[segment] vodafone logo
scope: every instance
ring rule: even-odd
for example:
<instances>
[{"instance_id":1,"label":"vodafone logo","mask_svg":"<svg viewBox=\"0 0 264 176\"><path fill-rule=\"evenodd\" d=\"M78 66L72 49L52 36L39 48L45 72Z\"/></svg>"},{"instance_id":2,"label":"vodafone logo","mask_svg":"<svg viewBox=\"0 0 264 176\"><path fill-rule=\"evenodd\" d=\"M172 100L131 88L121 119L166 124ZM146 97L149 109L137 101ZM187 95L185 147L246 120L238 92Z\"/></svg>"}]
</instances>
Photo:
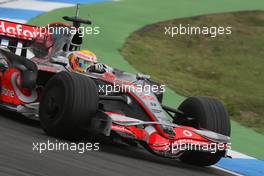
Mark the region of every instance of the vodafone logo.
<instances>
[{"instance_id":1,"label":"vodafone logo","mask_svg":"<svg viewBox=\"0 0 264 176\"><path fill-rule=\"evenodd\" d=\"M191 137L193 135L192 132L191 132L187 130L183 130L183 135L189 137Z\"/></svg>"},{"instance_id":2,"label":"vodafone logo","mask_svg":"<svg viewBox=\"0 0 264 176\"><path fill-rule=\"evenodd\" d=\"M36 37L39 29L36 27L25 25L23 25L6 21L0 21L0 34L7 35L11 37L20 37L26 39L32 39Z\"/></svg>"}]
</instances>

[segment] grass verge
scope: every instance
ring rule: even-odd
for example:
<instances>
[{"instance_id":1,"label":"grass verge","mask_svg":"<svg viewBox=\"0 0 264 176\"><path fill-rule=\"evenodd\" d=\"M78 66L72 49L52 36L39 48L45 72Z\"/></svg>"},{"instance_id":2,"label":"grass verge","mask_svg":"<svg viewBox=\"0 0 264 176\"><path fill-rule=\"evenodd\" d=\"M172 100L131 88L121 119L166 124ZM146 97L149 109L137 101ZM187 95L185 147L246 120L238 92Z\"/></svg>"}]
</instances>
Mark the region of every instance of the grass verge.
<instances>
[{"instance_id":1,"label":"grass verge","mask_svg":"<svg viewBox=\"0 0 264 176\"><path fill-rule=\"evenodd\" d=\"M146 26L132 34L128 39L122 51L122 53L129 63L142 72L150 74L156 79L162 81L176 92L186 96L203 95L215 97L223 101L226 105L232 118L242 124L264 134L264 54L263 46L264 42L264 11L256 11L254 12L241 12L211 15L172 20ZM218 36L214 38L209 35L179 35L172 37L164 34L164 28L170 26L191 26L200 27L207 26L226 27L231 26L232 34Z\"/></svg>"}]
</instances>

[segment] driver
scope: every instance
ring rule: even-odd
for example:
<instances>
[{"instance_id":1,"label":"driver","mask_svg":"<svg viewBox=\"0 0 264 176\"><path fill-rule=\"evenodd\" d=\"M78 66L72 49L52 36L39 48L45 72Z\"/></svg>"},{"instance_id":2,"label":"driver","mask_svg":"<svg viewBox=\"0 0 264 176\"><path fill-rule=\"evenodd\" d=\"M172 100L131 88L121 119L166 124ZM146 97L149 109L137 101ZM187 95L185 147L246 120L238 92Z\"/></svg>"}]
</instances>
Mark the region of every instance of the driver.
<instances>
[{"instance_id":1,"label":"driver","mask_svg":"<svg viewBox=\"0 0 264 176\"><path fill-rule=\"evenodd\" d=\"M68 56L69 62L72 69L79 72L89 72L104 73L110 71L110 67L107 66L107 65L100 63L98 63L96 55L92 52L87 50L80 50L82 51L77 51L72 53Z\"/></svg>"}]
</instances>

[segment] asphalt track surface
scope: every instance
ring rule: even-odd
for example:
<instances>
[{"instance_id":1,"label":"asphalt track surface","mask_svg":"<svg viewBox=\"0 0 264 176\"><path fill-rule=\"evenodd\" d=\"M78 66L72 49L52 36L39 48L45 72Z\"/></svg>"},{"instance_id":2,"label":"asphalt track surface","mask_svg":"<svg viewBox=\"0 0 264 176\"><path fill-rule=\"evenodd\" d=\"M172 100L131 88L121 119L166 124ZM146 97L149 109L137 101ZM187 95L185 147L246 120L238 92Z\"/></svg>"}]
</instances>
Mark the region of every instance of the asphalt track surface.
<instances>
[{"instance_id":1,"label":"asphalt track surface","mask_svg":"<svg viewBox=\"0 0 264 176\"><path fill-rule=\"evenodd\" d=\"M80 154L75 151L47 151L41 154L37 151L33 151L33 142L44 142L48 140L55 140L45 134L40 127L39 122L26 119L15 114L9 114L1 110L1 114L0 119L0 176L42 176L53 175L57 176L64 175L62 176L75 175L80 176L84 175L101 176L120 176L118 175L133 176L137 175L144 176L152 175L150 176L160 175L167 176L172 175L174 176L179 175L184 176L197 175L201 175L205 176L210 175L231 175L210 167L206 168L200 168L184 164L178 161L158 157L151 154L144 150L119 144L100 144L100 151L88 151L83 154Z\"/></svg>"}]
</instances>

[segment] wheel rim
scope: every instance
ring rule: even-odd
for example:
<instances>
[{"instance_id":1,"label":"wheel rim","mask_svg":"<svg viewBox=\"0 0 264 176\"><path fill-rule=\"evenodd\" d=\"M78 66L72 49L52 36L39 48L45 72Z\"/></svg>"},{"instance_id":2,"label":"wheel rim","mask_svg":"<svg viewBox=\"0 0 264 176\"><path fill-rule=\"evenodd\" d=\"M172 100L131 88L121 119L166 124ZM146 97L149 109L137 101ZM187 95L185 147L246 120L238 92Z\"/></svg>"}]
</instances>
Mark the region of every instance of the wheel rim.
<instances>
[{"instance_id":1,"label":"wheel rim","mask_svg":"<svg viewBox=\"0 0 264 176\"><path fill-rule=\"evenodd\" d=\"M46 96L43 102L45 104L46 104L45 108L43 108L43 113L45 116L47 120L55 120L61 116L59 114L61 113L65 98L64 95L64 91L58 87L53 87L48 91Z\"/></svg>"},{"instance_id":2,"label":"wheel rim","mask_svg":"<svg viewBox=\"0 0 264 176\"><path fill-rule=\"evenodd\" d=\"M48 100L46 112L50 115L50 119L53 119L56 114L58 113L59 109L59 107L54 98L55 97L50 97Z\"/></svg>"}]
</instances>

